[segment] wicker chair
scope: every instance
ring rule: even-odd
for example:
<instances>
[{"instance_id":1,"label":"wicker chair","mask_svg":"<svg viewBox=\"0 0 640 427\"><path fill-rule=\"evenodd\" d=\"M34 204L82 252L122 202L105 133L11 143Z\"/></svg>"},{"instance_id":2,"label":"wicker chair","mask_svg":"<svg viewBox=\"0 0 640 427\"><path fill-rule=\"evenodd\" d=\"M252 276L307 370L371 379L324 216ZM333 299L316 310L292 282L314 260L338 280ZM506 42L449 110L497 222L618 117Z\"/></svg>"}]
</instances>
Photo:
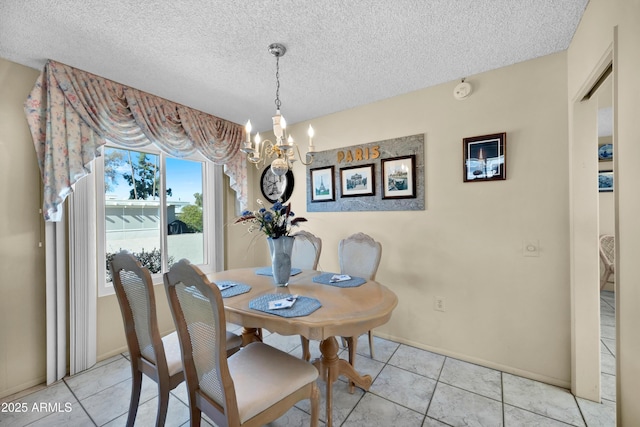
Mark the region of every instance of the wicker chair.
<instances>
[{"instance_id":1,"label":"wicker chair","mask_svg":"<svg viewBox=\"0 0 640 427\"><path fill-rule=\"evenodd\" d=\"M382 248L381 244L368 235L361 233L356 233L339 242L338 252L341 274L347 274L351 276L361 277L368 280L374 280L376 275L381 258ZM349 361L353 366L355 360L357 341L357 337L346 338L349 349ZM371 359L374 358L373 337L371 329L368 334Z\"/></svg>"},{"instance_id":2,"label":"wicker chair","mask_svg":"<svg viewBox=\"0 0 640 427\"><path fill-rule=\"evenodd\" d=\"M179 350L178 336L175 332L161 338L158 330L155 299L151 277L148 269L144 267L129 253L121 252L114 256L110 264L113 283L122 314L128 348L131 360L132 378L132 388L127 423L128 427L133 426L137 413L142 382L142 373L157 382L159 400L156 418L156 426L163 426L166 418L170 391L180 384L184 379L182 363Z\"/></svg>"},{"instance_id":3,"label":"wicker chair","mask_svg":"<svg viewBox=\"0 0 640 427\"><path fill-rule=\"evenodd\" d=\"M599 241L599 252L604 268L600 283L600 289L602 290L610 278L615 272L615 238L611 235L601 235Z\"/></svg>"},{"instance_id":4,"label":"wicker chair","mask_svg":"<svg viewBox=\"0 0 640 427\"><path fill-rule=\"evenodd\" d=\"M164 279L172 314L177 328L184 364L192 426L200 426L202 411L218 426L262 426L280 417L298 402L307 398L311 400L311 426L316 427L318 422L319 392L316 382L318 372L314 366L279 350L260 342L251 343L235 354L227 358L219 337L224 336L225 324L224 308L221 294L217 287L211 284L197 267L193 266L186 260L181 260L165 274Z\"/></svg>"}]
</instances>

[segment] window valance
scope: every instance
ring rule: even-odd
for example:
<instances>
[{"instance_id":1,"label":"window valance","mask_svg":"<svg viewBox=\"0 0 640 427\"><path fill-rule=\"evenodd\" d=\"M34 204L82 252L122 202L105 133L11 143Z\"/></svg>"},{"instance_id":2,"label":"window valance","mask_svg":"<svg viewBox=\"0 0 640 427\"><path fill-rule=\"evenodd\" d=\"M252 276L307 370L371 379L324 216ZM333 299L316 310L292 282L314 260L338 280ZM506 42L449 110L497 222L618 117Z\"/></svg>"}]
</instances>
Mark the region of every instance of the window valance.
<instances>
[{"instance_id":1,"label":"window valance","mask_svg":"<svg viewBox=\"0 0 640 427\"><path fill-rule=\"evenodd\" d=\"M239 150L244 137L244 130L242 126L60 63L49 60L26 101L24 108L32 135L44 184L43 209L45 221L60 221L60 206L71 191L73 184L90 172L90 162L100 154L99 149L108 140L130 147L139 147L152 143L171 156L184 157L197 151L216 164L223 165L243 210L247 204L246 161Z\"/></svg>"}]
</instances>

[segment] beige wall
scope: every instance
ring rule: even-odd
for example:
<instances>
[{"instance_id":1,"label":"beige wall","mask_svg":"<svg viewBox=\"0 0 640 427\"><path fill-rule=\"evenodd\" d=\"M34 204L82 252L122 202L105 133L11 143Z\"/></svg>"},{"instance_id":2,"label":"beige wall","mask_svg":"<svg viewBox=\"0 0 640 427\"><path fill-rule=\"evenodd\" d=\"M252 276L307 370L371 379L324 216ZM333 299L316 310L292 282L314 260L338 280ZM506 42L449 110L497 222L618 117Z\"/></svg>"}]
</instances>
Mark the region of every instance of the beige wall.
<instances>
[{"instance_id":1,"label":"beige wall","mask_svg":"<svg viewBox=\"0 0 640 427\"><path fill-rule=\"evenodd\" d=\"M410 344L567 387L570 379L567 166L566 54L560 53L467 78L474 87L474 93L463 102L453 99L453 88L459 82L452 82L313 120L317 150L333 149L418 133L425 133L426 179L426 211L306 213L305 168L297 163L294 169L296 186L291 200L293 210L310 221L302 226L323 239L320 269L338 271L337 250L338 240L358 231L368 233L383 244L383 255L377 279L398 294L399 304L390 322L375 332ZM507 180L502 182L462 183L462 138L503 131L507 133ZM527 239L539 241L540 257L523 257L523 242ZM290 127L295 140L303 141L308 122ZM446 312L433 311L433 299L437 296L445 298ZM230 242L231 251L239 252L247 249L245 241ZM256 245L254 249L266 253L266 247Z\"/></svg>"},{"instance_id":2,"label":"beige wall","mask_svg":"<svg viewBox=\"0 0 640 427\"><path fill-rule=\"evenodd\" d=\"M16 64L0 58L0 153L0 198L3 207L0 211L0 397L14 393L45 381L46 377L45 339L45 302L44 249L38 246L44 237L43 224L39 210L41 205L40 188L40 175L33 144L26 122L22 106L38 75L37 71Z\"/></svg>"}]
</instances>

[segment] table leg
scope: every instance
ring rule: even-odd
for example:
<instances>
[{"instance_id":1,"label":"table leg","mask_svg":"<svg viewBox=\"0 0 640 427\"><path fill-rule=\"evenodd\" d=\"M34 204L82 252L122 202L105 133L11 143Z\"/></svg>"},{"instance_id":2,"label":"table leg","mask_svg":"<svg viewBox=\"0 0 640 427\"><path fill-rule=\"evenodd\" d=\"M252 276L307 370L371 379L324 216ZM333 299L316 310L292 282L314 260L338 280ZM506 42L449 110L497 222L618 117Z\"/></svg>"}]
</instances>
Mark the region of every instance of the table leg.
<instances>
[{"instance_id":1,"label":"table leg","mask_svg":"<svg viewBox=\"0 0 640 427\"><path fill-rule=\"evenodd\" d=\"M366 375L362 376L355 371L351 364L344 360L338 358L338 344L335 337L331 337L324 340L320 343L320 349L322 354L321 358L314 361L314 365L318 369L320 377L326 382L326 427L332 427L332 387L334 382L337 381L339 376L344 375L356 385L366 391L371 387L372 379L370 375Z\"/></svg>"},{"instance_id":2,"label":"table leg","mask_svg":"<svg viewBox=\"0 0 640 427\"><path fill-rule=\"evenodd\" d=\"M245 346L253 342L262 342L262 338L259 332L261 332L256 328L248 328L244 327L242 331L242 340L243 344L241 345Z\"/></svg>"}]
</instances>

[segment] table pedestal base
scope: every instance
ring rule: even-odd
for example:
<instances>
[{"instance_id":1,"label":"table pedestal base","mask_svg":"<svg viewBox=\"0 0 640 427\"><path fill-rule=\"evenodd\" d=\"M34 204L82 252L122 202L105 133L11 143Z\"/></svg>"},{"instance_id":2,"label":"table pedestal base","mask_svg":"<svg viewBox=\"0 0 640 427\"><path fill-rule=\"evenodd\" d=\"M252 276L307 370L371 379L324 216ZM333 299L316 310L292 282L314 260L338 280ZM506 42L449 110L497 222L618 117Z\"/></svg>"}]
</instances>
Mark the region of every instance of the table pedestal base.
<instances>
[{"instance_id":1,"label":"table pedestal base","mask_svg":"<svg viewBox=\"0 0 640 427\"><path fill-rule=\"evenodd\" d=\"M255 328L248 328L244 327L242 331L242 346L245 346L253 342L262 342L262 330Z\"/></svg>"},{"instance_id":2,"label":"table pedestal base","mask_svg":"<svg viewBox=\"0 0 640 427\"><path fill-rule=\"evenodd\" d=\"M372 383L372 379L370 375L361 375L345 360L338 358L338 344L335 337L331 337L324 340L320 343L320 349L322 354L321 358L315 360L313 363L318 370L320 376L326 383L326 427L332 427L332 387L334 382L337 381L340 375L344 375L354 384L366 391L368 391Z\"/></svg>"},{"instance_id":3,"label":"table pedestal base","mask_svg":"<svg viewBox=\"0 0 640 427\"><path fill-rule=\"evenodd\" d=\"M349 379L349 392L354 393L353 384L368 392L373 380L370 375L360 375L348 361L338 358L338 344L335 337L331 337L322 341L320 344L321 357L315 360L313 364L317 369L319 373L319 377L326 383L326 427L332 427L332 406L333 401L332 396L333 383L337 381L340 375L343 375ZM252 342L259 342L263 341L258 329L254 328L243 328L242 334L243 346L250 344Z\"/></svg>"}]
</instances>

